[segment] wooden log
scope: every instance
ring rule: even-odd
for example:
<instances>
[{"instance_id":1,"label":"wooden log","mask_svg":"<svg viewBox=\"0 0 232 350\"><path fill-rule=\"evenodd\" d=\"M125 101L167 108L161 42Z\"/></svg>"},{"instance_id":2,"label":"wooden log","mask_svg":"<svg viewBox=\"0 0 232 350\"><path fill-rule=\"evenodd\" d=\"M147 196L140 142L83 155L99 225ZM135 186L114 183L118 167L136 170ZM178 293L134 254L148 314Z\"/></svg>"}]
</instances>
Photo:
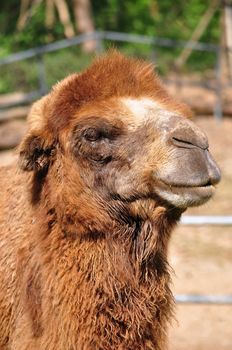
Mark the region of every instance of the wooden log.
<instances>
[{"instance_id":1,"label":"wooden log","mask_svg":"<svg viewBox=\"0 0 232 350\"><path fill-rule=\"evenodd\" d=\"M194 86L180 85L173 83L168 83L167 86L169 92L174 98L178 97L179 100L184 102L188 104L193 110L196 114L207 115L212 115L214 112L214 108L217 100L217 96L213 90L208 90L203 87L199 86ZM232 88L228 88L223 91L222 98L222 103L223 115L228 116L232 116L232 102L231 98L232 92Z\"/></svg>"},{"instance_id":2,"label":"wooden log","mask_svg":"<svg viewBox=\"0 0 232 350\"><path fill-rule=\"evenodd\" d=\"M28 94L29 93L19 92L15 92L13 93L5 94L1 94L0 97L0 107L4 107L5 105L9 106L7 105L15 104L19 104L27 98Z\"/></svg>"},{"instance_id":3,"label":"wooden log","mask_svg":"<svg viewBox=\"0 0 232 350\"><path fill-rule=\"evenodd\" d=\"M3 123L0 124L0 150L5 150L10 149L18 145L26 131L26 121L17 120L14 120Z\"/></svg>"},{"instance_id":4,"label":"wooden log","mask_svg":"<svg viewBox=\"0 0 232 350\"><path fill-rule=\"evenodd\" d=\"M11 150L7 150L5 151L1 151L0 154L0 166L5 166L9 165L13 162L17 160L17 155L15 151Z\"/></svg>"},{"instance_id":5,"label":"wooden log","mask_svg":"<svg viewBox=\"0 0 232 350\"><path fill-rule=\"evenodd\" d=\"M27 114L28 115L30 108L30 106L22 106L24 107L19 107L11 108L3 110L0 110L0 122L1 122L14 119L22 118L26 118Z\"/></svg>"}]
</instances>

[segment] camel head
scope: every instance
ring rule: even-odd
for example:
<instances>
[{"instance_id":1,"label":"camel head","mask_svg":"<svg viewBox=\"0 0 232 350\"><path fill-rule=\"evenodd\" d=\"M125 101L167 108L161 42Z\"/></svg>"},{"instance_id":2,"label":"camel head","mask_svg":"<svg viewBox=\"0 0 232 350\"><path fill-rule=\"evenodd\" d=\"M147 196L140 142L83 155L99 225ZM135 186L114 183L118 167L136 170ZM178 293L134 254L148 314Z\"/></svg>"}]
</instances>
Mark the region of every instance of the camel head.
<instances>
[{"instance_id":1,"label":"camel head","mask_svg":"<svg viewBox=\"0 0 232 350\"><path fill-rule=\"evenodd\" d=\"M115 51L97 59L90 68L78 75L72 75L56 85L50 93L34 105L28 120L28 132L20 147L21 167L25 170L31 170L36 174L44 173L45 177L53 176L53 185L61 195L59 199L66 198L62 191L70 194L70 198L87 198L86 206L95 201L101 201L106 208L110 204L112 211L112 203L136 203L148 201L165 206L172 206L181 210L204 203L213 196L215 185L220 181L220 171L209 151L207 136L191 121L191 112L187 106L170 97L154 72L152 65L142 61L127 58Z\"/></svg>"}]
</instances>

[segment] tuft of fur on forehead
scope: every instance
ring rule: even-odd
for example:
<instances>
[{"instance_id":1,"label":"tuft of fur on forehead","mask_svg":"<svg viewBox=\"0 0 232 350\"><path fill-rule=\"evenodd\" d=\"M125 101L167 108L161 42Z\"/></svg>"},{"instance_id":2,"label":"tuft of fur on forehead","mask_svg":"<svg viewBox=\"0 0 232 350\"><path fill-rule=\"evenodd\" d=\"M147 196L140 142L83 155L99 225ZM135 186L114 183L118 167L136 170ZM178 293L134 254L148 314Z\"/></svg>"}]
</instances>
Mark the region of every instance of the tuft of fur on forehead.
<instances>
[{"instance_id":1,"label":"tuft of fur on forehead","mask_svg":"<svg viewBox=\"0 0 232 350\"><path fill-rule=\"evenodd\" d=\"M49 109L50 111L48 121L50 126L57 129L67 126L69 118L81 107L86 104L118 97L132 97L138 99L142 97L150 98L161 104L161 106L174 112L188 117L191 113L189 109L186 105L177 102L171 98L161 83L155 72L152 64L145 61L132 58L128 58L115 50L113 50L95 60L91 66L81 74L73 74L56 85L50 95L50 102L53 102Z\"/></svg>"}]
</instances>

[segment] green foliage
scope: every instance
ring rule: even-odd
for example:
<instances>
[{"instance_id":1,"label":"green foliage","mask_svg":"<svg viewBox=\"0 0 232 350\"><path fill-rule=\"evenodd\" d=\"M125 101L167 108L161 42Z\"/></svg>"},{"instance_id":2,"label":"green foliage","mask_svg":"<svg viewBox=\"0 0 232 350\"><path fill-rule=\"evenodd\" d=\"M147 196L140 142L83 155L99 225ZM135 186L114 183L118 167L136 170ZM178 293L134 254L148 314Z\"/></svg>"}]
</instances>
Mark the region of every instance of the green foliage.
<instances>
[{"instance_id":1,"label":"green foliage","mask_svg":"<svg viewBox=\"0 0 232 350\"><path fill-rule=\"evenodd\" d=\"M56 83L61 80L68 75L74 72L79 72L83 69L87 67L92 60L94 55L89 55L83 54L79 48L74 47L72 48L66 49L55 52L54 53L45 55L44 60L47 79L48 88L49 88Z\"/></svg>"},{"instance_id":2,"label":"green foliage","mask_svg":"<svg viewBox=\"0 0 232 350\"><path fill-rule=\"evenodd\" d=\"M59 21L56 22L52 30L46 28L45 23L45 7L43 2L38 6L29 19L26 23L25 28L21 31L17 31L16 25L19 15L19 8L20 0L8 0L8 2L0 2L0 39L3 44L0 50L0 57L4 57L5 52L9 52L11 53L41 45L47 44L49 42L64 38L63 28Z\"/></svg>"},{"instance_id":3,"label":"green foliage","mask_svg":"<svg viewBox=\"0 0 232 350\"><path fill-rule=\"evenodd\" d=\"M1 70L0 93L4 93L17 91L21 90L22 91L32 91L37 89L38 87L37 69L36 64L34 60L25 60L27 61L18 62L8 65L4 66L4 70L2 67Z\"/></svg>"},{"instance_id":4,"label":"green foliage","mask_svg":"<svg viewBox=\"0 0 232 350\"><path fill-rule=\"evenodd\" d=\"M207 9L212 0L190 0L186 1L182 0L141 0L137 1L131 0L104 0L100 1L93 1L93 6L94 16L97 27L105 30L109 30L149 35L153 36L166 37L176 39L188 40L199 21L201 17ZM213 42L218 42L219 36L219 11L217 11L209 26L202 37L202 41Z\"/></svg>"},{"instance_id":5,"label":"green foliage","mask_svg":"<svg viewBox=\"0 0 232 350\"><path fill-rule=\"evenodd\" d=\"M208 7L211 0L174 0L125 0L92 0L93 15L96 29L163 37L179 40L189 40L200 19ZM54 26L50 31L45 25L45 1L42 1L26 24L24 31L17 31L16 24L19 16L20 6L20 0L10 0L0 2L0 58L6 56L11 53L41 45L64 38L63 26L57 18ZM92 57L84 55L79 48L72 48L44 55L45 69L49 86L74 71L78 71L87 65ZM18 90L29 91L38 88L37 68L35 60L27 60L19 63L1 67L0 93ZM143 44L137 44L104 42L105 48L115 45L127 54L150 59L154 61L161 74L166 74L172 66L174 59L180 54L181 49L158 48ZM210 53L193 52L188 60L184 70L198 70L202 71L213 68L215 64L215 55ZM220 10L218 9L202 37L201 41L213 43L218 43L220 35L219 24ZM66 0L68 4L73 21L72 0Z\"/></svg>"},{"instance_id":6,"label":"green foliage","mask_svg":"<svg viewBox=\"0 0 232 350\"><path fill-rule=\"evenodd\" d=\"M72 47L74 48L59 50L59 51L44 55L43 59L47 86L49 89L56 83L68 75L74 72L78 72L87 67L93 58L93 55L89 55L83 54L79 48ZM33 59L29 59L24 61L8 65L5 66L1 73L0 88L0 93L7 93L17 91L27 92L39 90L38 69L37 61Z\"/></svg>"},{"instance_id":7,"label":"green foliage","mask_svg":"<svg viewBox=\"0 0 232 350\"><path fill-rule=\"evenodd\" d=\"M154 19L150 11L151 6L154 1L150 0L140 0L136 2L132 0L122 1L124 0L102 0L101 2L97 1L92 1L93 7L94 16L96 23L97 27L106 30L119 31L124 32L141 34L154 35Z\"/></svg>"}]
</instances>

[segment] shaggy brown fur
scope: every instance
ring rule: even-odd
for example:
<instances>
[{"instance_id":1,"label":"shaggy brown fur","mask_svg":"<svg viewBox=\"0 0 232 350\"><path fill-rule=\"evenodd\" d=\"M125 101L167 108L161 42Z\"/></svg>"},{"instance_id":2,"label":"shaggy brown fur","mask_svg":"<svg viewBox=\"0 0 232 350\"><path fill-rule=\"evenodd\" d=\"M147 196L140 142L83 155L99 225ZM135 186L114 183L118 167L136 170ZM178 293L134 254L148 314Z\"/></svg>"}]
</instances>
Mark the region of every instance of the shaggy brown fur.
<instances>
[{"instance_id":1,"label":"shaggy brown fur","mask_svg":"<svg viewBox=\"0 0 232 350\"><path fill-rule=\"evenodd\" d=\"M20 168L15 165L0 170L1 195L0 208L0 350L33 350L133 350L164 349L166 345L166 334L167 322L172 318L173 298L169 288L170 278L167 260L167 246L171 230L185 208L178 208L157 196L150 169L166 162L168 153L156 139L158 133L147 124L136 127L130 112L120 100L121 97L138 98L145 97L157 102L168 110L184 116L189 112L187 107L177 103L170 98L154 74L151 65L127 58L115 52L99 59L86 71L79 75L74 74L54 87L53 91L34 105L28 120L28 132L19 149ZM150 150L155 141L156 153ZM127 128L132 123L132 130Z\"/></svg>"}]
</instances>

